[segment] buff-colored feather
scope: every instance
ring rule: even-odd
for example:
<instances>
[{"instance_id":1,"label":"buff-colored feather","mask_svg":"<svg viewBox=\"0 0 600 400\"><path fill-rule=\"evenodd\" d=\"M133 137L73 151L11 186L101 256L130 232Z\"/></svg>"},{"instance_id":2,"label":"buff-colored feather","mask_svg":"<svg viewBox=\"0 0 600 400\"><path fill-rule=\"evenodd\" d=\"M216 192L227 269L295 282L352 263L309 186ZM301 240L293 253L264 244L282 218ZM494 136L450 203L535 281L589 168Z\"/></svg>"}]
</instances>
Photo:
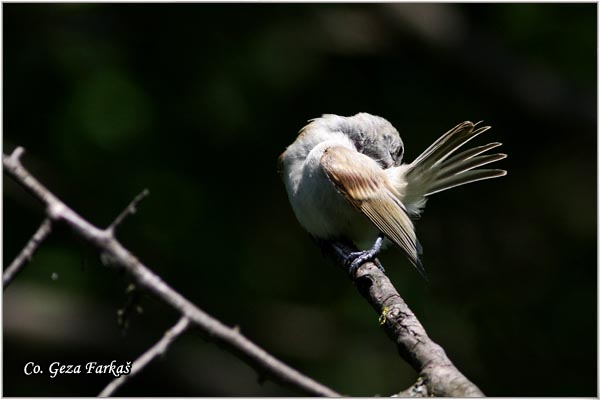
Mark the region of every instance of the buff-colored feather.
<instances>
[{"instance_id":1,"label":"buff-colored feather","mask_svg":"<svg viewBox=\"0 0 600 400\"><path fill-rule=\"evenodd\" d=\"M349 202L369 218L371 222L393 242L401 248L418 271L424 276L425 272L419 259L419 247L413 224L403 204L399 199L400 196L387 177L384 170L380 168L374 160L362 154L344 147L331 147L326 150L321 159L321 165L335 187Z\"/></svg>"}]
</instances>

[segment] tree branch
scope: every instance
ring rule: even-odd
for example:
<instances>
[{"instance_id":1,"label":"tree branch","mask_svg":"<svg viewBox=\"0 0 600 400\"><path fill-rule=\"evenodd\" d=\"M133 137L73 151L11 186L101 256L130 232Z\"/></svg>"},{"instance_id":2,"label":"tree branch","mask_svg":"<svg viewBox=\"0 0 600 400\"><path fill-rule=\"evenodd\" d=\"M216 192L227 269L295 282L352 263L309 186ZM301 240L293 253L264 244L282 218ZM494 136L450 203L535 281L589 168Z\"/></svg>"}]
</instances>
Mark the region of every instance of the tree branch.
<instances>
[{"instance_id":1,"label":"tree branch","mask_svg":"<svg viewBox=\"0 0 600 400\"><path fill-rule=\"evenodd\" d=\"M467 379L452 363L444 352L443 348L431 340L420 322L401 297L386 275L376 264L381 265L377 258L371 262L366 262L357 269L355 275L351 277L360 293L371 305L380 316L380 321L391 340L395 342L400 355L420 374L416 383L396 395L402 397L421 397L438 396L461 397L483 397L481 390ZM349 253L358 251L355 245L345 242L316 241L321 247L338 265L347 270L345 262Z\"/></svg>"},{"instance_id":2,"label":"tree branch","mask_svg":"<svg viewBox=\"0 0 600 400\"><path fill-rule=\"evenodd\" d=\"M249 340L237 330L226 326L200 309L168 285L124 247L115 237L112 229L100 229L85 220L49 191L22 166L20 159L23 149L18 147L10 157L3 154L3 169L19 184L25 188L46 206L46 213L52 221L64 223L80 236L108 256L113 263L122 267L132 276L139 286L145 289L178 311L199 329L207 338L240 358L258 371L261 377L268 377L275 381L296 389L310 396L340 396L336 392L302 374L277 359Z\"/></svg>"},{"instance_id":3,"label":"tree branch","mask_svg":"<svg viewBox=\"0 0 600 400\"><path fill-rule=\"evenodd\" d=\"M398 293L386 275L372 263L368 262L362 265L357 271L354 281L359 291L381 317L382 324L387 334L396 344L400 354L419 374L419 380L409 388L399 393L398 396L416 397L431 396L466 397L483 397L484 395L479 388L467 379L452 363L441 346L432 341L417 318Z\"/></svg>"},{"instance_id":4,"label":"tree branch","mask_svg":"<svg viewBox=\"0 0 600 400\"><path fill-rule=\"evenodd\" d=\"M26 261L30 261L38 247L49 234L51 231L51 223L50 219L46 218L26 245L9 266L5 270L3 274L3 288L5 288L11 283L14 278L21 270L24 266Z\"/></svg>"},{"instance_id":5,"label":"tree branch","mask_svg":"<svg viewBox=\"0 0 600 400\"><path fill-rule=\"evenodd\" d=\"M109 226L107 229L113 233L117 226L119 226L127 216L135 214L137 210L137 206L143 199L149 195L149 189L144 189L141 193L136 196L132 201L115 219Z\"/></svg>"},{"instance_id":6,"label":"tree branch","mask_svg":"<svg viewBox=\"0 0 600 400\"><path fill-rule=\"evenodd\" d=\"M153 346L143 354L132 364L131 371L128 375L123 375L110 382L102 391L99 395L99 397L109 397L121 386L149 364L152 361L159 356L163 355L171 344L186 330L189 325L189 319L186 317L181 317L177 323L165 333L163 337Z\"/></svg>"},{"instance_id":7,"label":"tree branch","mask_svg":"<svg viewBox=\"0 0 600 400\"><path fill-rule=\"evenodd\" d=\"M140 371L155 357L165 352L168 346L185 331L189 323L196 325L207 338L236 355L257 370L262 377L267 377L311 395L340 396L336 392L303 375L275 358L240 334L238 330L227 327L203 311L170 287L158 276L153 273L114 238L114 230L126 216L135 212L136 205L148 194L147 190L138 195L107 229L99 229L81 217L39 183L19 162L24 150L18 147L11 156L3 155L4 170L46 206L48 217L8 270L20 259L24 260L31 256L41 241L50 232L51 220L64 223L97 248L113 263L122 267L132 275L138 284L180 312L182 316L179 322L167 332L163 338L134 362L130 376ZM363 264L357 271L354 281L359 291L382 318L385 331L397 345L399 353L420 374L417 382L397 395L416 397L431 396L480 397L484 394L454 366L440 346L431 340L418 320L400 296L385 274L371 262ZM127 376L122 376L109 384L100 395L108 396L128 380Z\"/></svg>"}]
</instances>

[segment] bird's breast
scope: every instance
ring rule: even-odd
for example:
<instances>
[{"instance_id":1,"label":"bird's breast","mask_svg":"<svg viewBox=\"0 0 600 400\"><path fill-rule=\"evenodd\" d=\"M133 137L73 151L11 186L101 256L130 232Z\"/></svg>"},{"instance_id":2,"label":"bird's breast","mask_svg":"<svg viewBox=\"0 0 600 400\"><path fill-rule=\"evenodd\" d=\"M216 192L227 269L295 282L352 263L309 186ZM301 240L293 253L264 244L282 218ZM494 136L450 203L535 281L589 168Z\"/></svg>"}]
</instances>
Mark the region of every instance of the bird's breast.
<instances>
[{"instance_id":1,"label":"bird's breast","mask_svg":"<svg viewBox=\"0 0 600 400\"><path fill-rule=\"evenodd\" d=\"M292 208L300 224L312 235L321 239L349 239L359 246L370 247L377 236L378 231L363 214L351 205L336 189L327 176L320 163L323 152L328 147L324 145L314 149L308 156L297 165L287 167L284 172L286 187Z\"/></svg>"}]
</instances>

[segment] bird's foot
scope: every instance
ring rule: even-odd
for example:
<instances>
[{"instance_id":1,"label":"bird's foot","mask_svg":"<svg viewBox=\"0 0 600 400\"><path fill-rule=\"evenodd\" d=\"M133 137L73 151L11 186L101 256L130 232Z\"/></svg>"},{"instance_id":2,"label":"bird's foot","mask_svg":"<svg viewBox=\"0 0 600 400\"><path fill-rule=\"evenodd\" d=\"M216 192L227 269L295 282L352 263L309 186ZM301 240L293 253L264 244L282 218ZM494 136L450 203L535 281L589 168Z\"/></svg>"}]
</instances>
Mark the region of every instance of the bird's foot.
<instances>
[{"instance_id":1,"label":"bird's foot","mask_svg":"<svg viewBox=\"0 0 600 400\"><path fill-rule=\"evenodd\" d=\"M353 252L348 255L346 261L345 261L347 269L350 275L354 276L355 272L360 266L369 261L374 261L377 253L371 250L367 250L363 251ZM383 266L379 263L375 263L376 266L383 271Z\"/></svg>"},{"instance_id":2,"label":"bird's foot","mask_svg":"<svg viewBox=\"0 0 600 400\"><path fill-rule=\"evenodd\" d=\"M377 255L380 251L384 236L380 235L376 240L372 248L368 250L353 252L349 253L346 258L345 261L346 266L350 275L353 276L358 268L365 263L369 261L373 261L376 266L383 272L386 272L381 264L376 258Z\"/></svg>"}]
</instances>

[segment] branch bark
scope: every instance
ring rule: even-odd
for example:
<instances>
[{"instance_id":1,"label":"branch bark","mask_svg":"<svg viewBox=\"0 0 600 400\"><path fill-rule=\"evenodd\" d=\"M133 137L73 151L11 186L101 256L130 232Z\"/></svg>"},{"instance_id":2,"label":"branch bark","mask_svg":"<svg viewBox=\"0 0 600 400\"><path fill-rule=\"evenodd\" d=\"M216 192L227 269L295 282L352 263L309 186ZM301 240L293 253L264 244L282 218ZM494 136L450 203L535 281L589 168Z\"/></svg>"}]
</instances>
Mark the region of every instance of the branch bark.
<instances>
[{"instance_id":1,"label":"branch bark","mask_svg":"<svg viewBox=\"0 0 600 400\"><path fill-rule=\"evenodd\" d=\"M114 235L114 223L106 229L101 229L93 225L79 215L47 189L22 166L20 158L24 151L20 146L9 156L3 155L3 168L15 181L26 189L46 207L46 213L52 221L65 224L77 234L99 250L102 254L114 264L123 268L133 277L137 284L178 311L201 331L207 339L217 344L238 357L257 370L262 379L266 377L312 396L340 396L336 392L304 375L275 358L241 334L237 329L229 328L196 306L164 282L159 276L155 274L119 242ZM120 222L123 218L117 218L116 223ZM129 213L126 208L125 214Z\"/></svg>"},{"instance_id":2,"label":"branch bark","mask_svg":"<svg viewBox=\"0 0 600 400\"><path fill-rule=\"evenodd\" d=\"M420 374L416 383L396 395L402 397L448 396L453 397L484 397L483 392L463 375L453 364L447 356L443 348L431 340L420 322L404 301L383 271L380 261L376 258L371 262L366 262L357 269L354 275L350 275L358 290L380 316L380 321L390 339L396 343L399 354ZM334 242L317 240L317 244L343 269L347 271L346 261L349 254L358 251L355 245L347 242Z\"/></svg>"},{"instance_id":3,"label":"branch bark","mask_svg":"<svg viewBox=\"0 0 600 400\"><path fill-rule=\"evenodd\" d=\"M422 325L401 297L386 275L372 262L364 263L357 271L354 281L360 293L371 305L380 316L385 330L390 339L396 343L399 354L419 373L419 380L409 388L399 393L398 396L407 397L443 396L454 397L484 397L483 392L463 375L453 364L447 356L443 348L430 339Z\"/></svg>"}]
</instances>

